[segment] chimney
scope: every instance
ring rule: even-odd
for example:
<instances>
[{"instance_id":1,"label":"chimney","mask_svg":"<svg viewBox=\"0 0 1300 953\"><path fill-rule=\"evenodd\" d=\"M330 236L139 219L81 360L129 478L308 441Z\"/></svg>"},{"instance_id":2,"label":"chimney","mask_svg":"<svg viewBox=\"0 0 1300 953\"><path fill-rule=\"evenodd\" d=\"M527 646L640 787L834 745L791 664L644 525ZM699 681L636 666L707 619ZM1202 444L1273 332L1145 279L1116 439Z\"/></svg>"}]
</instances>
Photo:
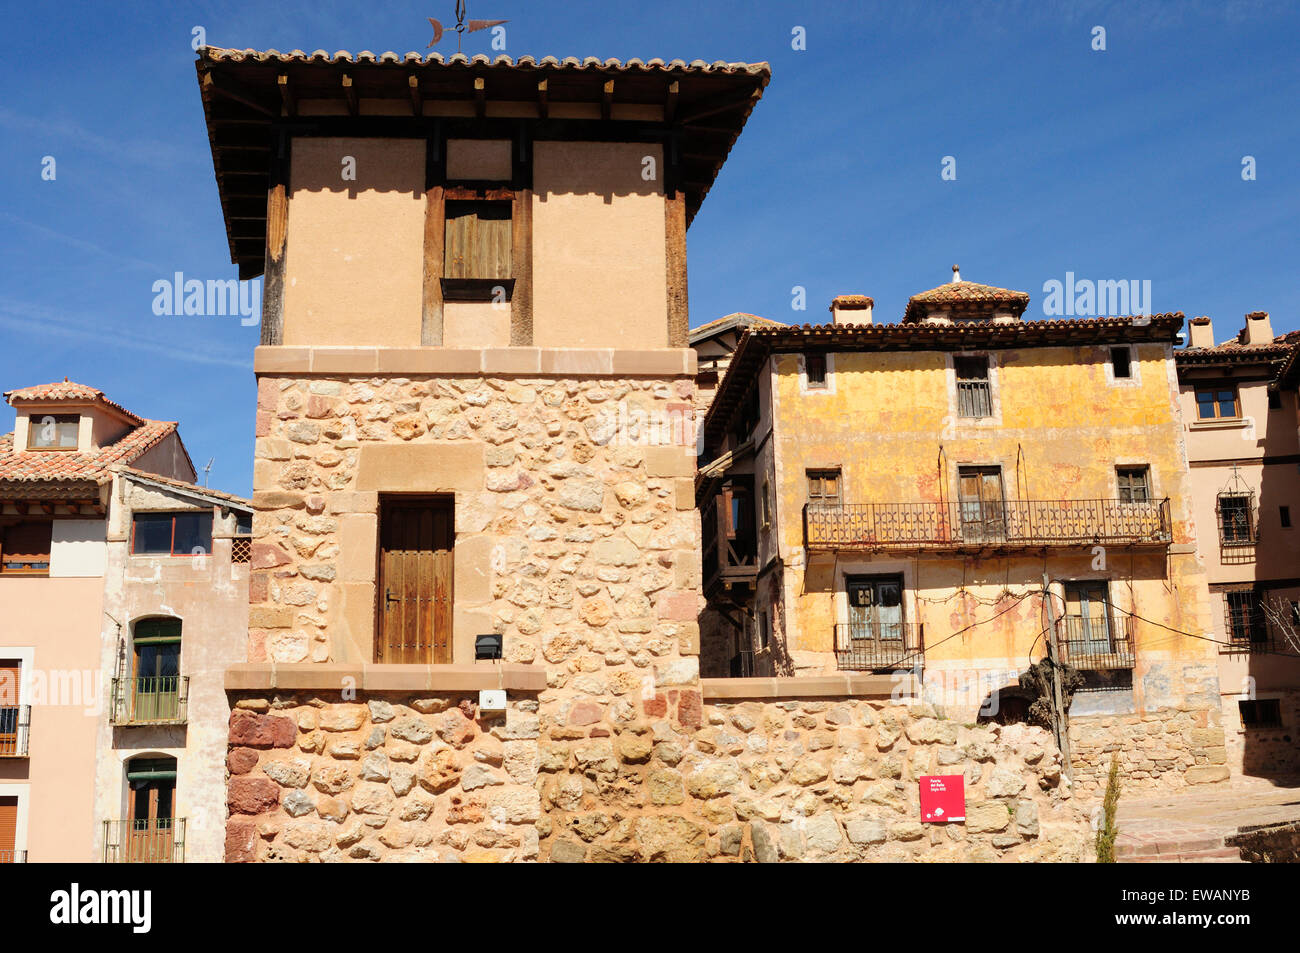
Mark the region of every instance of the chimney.
<instances>
[{"instance_id":1,"label":"chimney","mask_svg":"<svg viewBox=\"0 0 1300 953\"><path fill-rule=\"evenodd\" d=\"M872 315L874 304L873 299L864 295L840 295L833 299L829 309L832 314L832 320L834 324L872 324Z\"/></svg>"},{"instance_id":2,"label":"chimney","mask_svg":"<svg viewBox=\"0 0 1300 953\"><path fill-rule=\"evenodd\" d=\"M954 264L952 267L952 274L951 283L959 283L961 279L958 265Z\"/></svg>"},{"instance_id":3,"label":"chimney","mask_svg":"<svg viewBox=\"0 0 1300 953\"><path fill-rule=\"evenodd\" d=\"M1245 314L1245 325L1242 336L1242 343L1249 345L1269 345L1273 343L1274 337L1268 312L1257 311Z\"/></svg>"},{"instance_id":4,"label":"chimney","mask_svg":"<svg viewBox=\"0 0 1300 953\"><path fill-rule=\"evenodd\" d=\"M1214 346L1214 339L1212 321L1208 316L1200 316L1191 319L1189 323L1189 348L1210 348Z\"/></svg>"}]
</instances>

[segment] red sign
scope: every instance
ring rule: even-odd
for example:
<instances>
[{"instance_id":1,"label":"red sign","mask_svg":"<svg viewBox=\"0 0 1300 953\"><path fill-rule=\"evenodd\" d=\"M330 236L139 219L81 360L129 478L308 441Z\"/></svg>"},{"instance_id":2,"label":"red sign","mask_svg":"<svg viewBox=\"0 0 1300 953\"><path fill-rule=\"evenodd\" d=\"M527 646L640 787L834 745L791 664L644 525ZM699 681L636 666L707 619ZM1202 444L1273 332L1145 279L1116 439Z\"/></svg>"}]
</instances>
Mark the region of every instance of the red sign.
<instances>
[{"instance_id":1,"label":"red sign","mask_svg":"<svg viewBox=\"0 0 1300 953\"><path fill-rule=\"evenodd\" d=\"M965 820L964 775L947 775L943 776L923 776L919 779L921 820L925 822L939 823Z\"/></svg>"}]
</instances>

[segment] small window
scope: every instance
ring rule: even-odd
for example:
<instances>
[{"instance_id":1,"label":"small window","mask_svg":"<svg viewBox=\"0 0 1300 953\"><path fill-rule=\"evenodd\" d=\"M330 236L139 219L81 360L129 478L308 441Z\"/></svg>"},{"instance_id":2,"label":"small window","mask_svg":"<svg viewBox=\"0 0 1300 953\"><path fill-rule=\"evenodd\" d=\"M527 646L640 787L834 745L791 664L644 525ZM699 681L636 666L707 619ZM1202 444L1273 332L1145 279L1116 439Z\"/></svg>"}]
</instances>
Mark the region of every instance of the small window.
<instances>
[{"instance_id":1,"label":"small window","mask_svg":"<svg viewBox=\"0 0 1300 953\"><path fill-rule=\"evenodd\" d=\"M1281 395L1279 391L1269 390L1267 395L1268 399L1268 408L1271 410L1276 410L1281 409Z\"/></svg>"},{"instance_id":2,"label":"small window","mask_svg":"<svg viewBox=\"0 0 1300 953\"><path fill-rule=\"evenodd\" d=\"M1236 385L1224 385L1216 387L1198 388L1195 392L1198 420L1226 419L1233 419L1239 416Z\"/></svg>"},{"instance_id":3,"label":"small window","mask_svg":"<svg viewBox=\"0 0 1300 953\"><path fill-rule=\"evenodd\" d=\"M1150 488L1149 467L1123 467L1117 468L1117 478L1119 501L1123 503L1145 503L1150 501L1151 497Z\"/></svg>"},{"instance_id":4,"label":"small window","mask_svg":"<svg viewBox=\"0 0 1300 953\"><path fill-rule=\"evenodd\" d=\"M825 389L827 385L827 359L825 354L807 354L805 360L807 387L811 389Z\"/></svg>"},{"instance_id":5,"label":"small window","mask_svg":"<svg viewBox=\"0 0 1300 953\"><path fill-rule=\"evenodd\" d=\"M1219 510L1219 524L1221 543L1228 545L1243 545L1255 542L1252 521L1252 497L1247 495L1222 495L1218 498Z\"/></svg>"},{"instance_id":6,"label":"small window","mask_svg":"<svg viewBox=\"0 0 1300 953\"><path fill-rule=\"evenodd\" d=\"M29 417L27 449L60 450L75 450L78 446L80 419L79 415L45 415Z\"/></svg>"},{"instance_id":7,"label":"small window","mask_svg":"<svg viewBox=\"0 0 1300 953\"><path fill-rule=\"evenodd\" d=\"M1227 615L1227 632L1232 641L1240 645L1249 645L1266 642L1267 638L1267 631L1261 599L1257 593L1250 589L1225 592L1225 607Z\"/></svg>"},{"instance_id":8,"label":"small window","mask_svg":"<svg viewBox=\"0 0 1300 953\"><path fill-rule=\"evenodd\" d=\"M1254 700L1239 700L1238 704L1242 725L1247 728L1270 727L1280 727L1282 723L1279 699L1256 699Z\"/></svg>"},{"instance_id":9,"label":"small window","mask_svg":"<svg viewBox=\"0 0 1300 953\"><path fill-rule=\"evenodd\" d=\"M1113 347L1110 351L1113 376L1117 380L1131 378L1131 354L1128 347Z\"/></svg>"},{"instance_id":10,"label":"small window","mask_svg":"<svg viewBox=\"0 0 1300 953\"><path fill-rule=\"evenodd\" d=\"M1291 528L1292 524L1289 506L1281 505L1279 508L1279 520L1282 528Z\"/></svg>"},{"instance_id":11,"label":"small window","mask_svg":"<svg viewBox=\"0 0 1300 953\"><path fill-rule=\"evenodd\" d=\"M833 505L838 505L842 502L841 493L841 469L819 469L807 471L808 487L808 502L812 504Z\"/></svg>"},{"instance_id":12,"label":"small window","mask_svg":"<svg viewBox=\"0 0 1300 953\"><path fill-rule=\"evenodd\" d=\"M0 527L0 574L45 575L49 574L53 522L49 520L37 521L26 520Z\"/></svg>"},{"instance_id":13,"label":"small window","mask_svg":"<svg viewBox=\"0 0 1300 953\"><path fill-rule=\"evenodd\" d=\"M138 513L133 516L132 553L136 555L171 555L178 556L201 555L211 553L212 525L212 514L208 512L185 512L181 513Z\"/></svg>"},{"instance_id":14,"label":"small window","mask_svg":"<svg viewBox=\"0 0 1300 953\"><path fill-rule=\"evenodd\" d=\"M987 357L981 356L975 357L967 356L954 358L954 367L957 385L958 415L964 418L983 418L992 416L991 392L989 374L989 361Z\"/></svg>"},{"instance_id":15,"label":"small window","mask_svg":"<svg viewBox=\"0 0 1300 953\"><path fill-rule=\"evenodd\" d=\"M236 512L236 535L243 536L248 536L252 534L252 513Z\"/></svg>"}]
</instances>

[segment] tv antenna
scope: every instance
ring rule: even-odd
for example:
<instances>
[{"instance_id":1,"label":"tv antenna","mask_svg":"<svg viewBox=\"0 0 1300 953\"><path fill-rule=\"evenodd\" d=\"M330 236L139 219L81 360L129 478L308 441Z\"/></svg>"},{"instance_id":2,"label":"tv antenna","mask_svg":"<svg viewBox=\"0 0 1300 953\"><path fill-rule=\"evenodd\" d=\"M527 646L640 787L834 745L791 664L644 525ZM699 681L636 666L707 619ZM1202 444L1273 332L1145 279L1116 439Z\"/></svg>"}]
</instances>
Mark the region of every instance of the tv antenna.
<instances>
[{"instance_id":1,"label":"tv antenna","mask_svg":"<svg viewBox=\"0 0 1300 953\"><path fill-rule=\"evenodd\" d=\"M457 52L461 52L461 44L464 33L479 31L507 23L506 19L494 20L466 20L467 12L465 0L456 0L455 11L457 22L454 28L457 35ZM436 19L429 16L428 21L434 30L434 37L425 49L431 48L441 40L445 32L443 25Z\"/></svg>"},{"instance_id":2,"label":"tv antenna","mask_svg":"<svg viewBox=\"0 0 1300 953\"><path fill-rule=\"evenodd\" d=\"M211 457L204 468L204 487L208 488L208 480L209 474L214 462L215 457Z\"/></svg>"}]
</instances>

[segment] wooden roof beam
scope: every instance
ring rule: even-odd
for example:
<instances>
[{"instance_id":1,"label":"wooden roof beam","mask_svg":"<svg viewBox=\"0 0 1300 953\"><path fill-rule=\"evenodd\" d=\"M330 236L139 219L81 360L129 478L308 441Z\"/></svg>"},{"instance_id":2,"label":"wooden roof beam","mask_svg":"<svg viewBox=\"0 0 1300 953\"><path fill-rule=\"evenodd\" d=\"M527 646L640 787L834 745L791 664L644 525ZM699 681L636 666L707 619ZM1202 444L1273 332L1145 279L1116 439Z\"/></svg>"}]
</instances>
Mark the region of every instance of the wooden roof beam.
<instances>
[{"instance_id":1,"label":"wooden roof beam","mask_svg":"<svg viewBox=\"0 0 1300 953\"><path fill-rule=\"evenodd\" d=\"M477 118L481 119L485 117L486 105L485 80L481 77L475 77L473 81L473 86L475 105L475 113Z\"/></svg>"},{"instance_id":2,"label":"wooden roof beam","mask_svg":"<svg viewBox=\"0 0 1300 953\"><path fill-rule=\"evenodd\" d=\"M668 85L664 108L664 118L665 122L670 124L674 121L678 104L679 96L679 81L675 80Z\"/></svg>"},{"instance_id":3,"label":"wooden roof beam","mask_svg":"<svg viewBox=\"0 0 1300 953\"><path fill-rule=\"evenodd\" d=\"M750 108L756 103L761 96L761 90L755 89L742 96L732 96L705 102L683 114L681 121L685 124L695 124L698 120L708 118L723 112L737 109Z\"/></svg>"},{"instance_id":4,"label":"wooden roof beam","mask_svg":"<svg viewBox=\"0 0 1300 953\"><path fill-rule=\"evenodd\" d=\"M542 79L537 83L538 107L540 118L544 120L548 118L549 105L548 100L548 79Z\"/></svg>"},{"instance_id":5,"label":"wooden roof beam","mask_svg":"<svg viewBox=\"0 0 1300 953\"><path fill-rule=\"evenodd\" d=\"M355 119L359 114L359 104L358 95L351 76L346 73L342 75L341 81L344 95L347 102L348 114Z\"/></svg>"},{"instance_id":6,"label":"wooden roof beam","mask_svg":"<svg viewBox=\"0 0 1300 953\"><path fill-rule=\"evenodd\" d=\"M292 117L297 116L297 105L295 96L289 82L289 78L287 74L282 73L277 76L277 86L279 90L282 105L285 115Z\"/></svg>"},{"instance_id":7,"label":"wooden roof beam","mask_svg":"<svg viewBox=\"0 0 1300 953\"><path fill-rule=\"evenodd\" d=\"M238 82L227 77L218 80L210 69L203 75L203 86L206 91L241 104L267 116L274 118L278 116L278 110L273 110L257 99L253 93Z\"/></svg>"},{"instance_id":8,"label":"wooden roof beam","mask_svg":"<svg viewBox=\"0 0 1300 953\"><path fill-rule=\"evenodd\" d=\"M604 120L610 120L612 112L612 105L615 83L614 79L609 79L603 84L601 98L601 118Z\"/></svg>"},{"instance_id":9,"label":"wooden roof beam","mask_svg":"<svg viewBox=\"0 0 1300 953\"><path fill-rule=\"evenodd\" d=\"M420 117L423 113L423 96L420 89L419 77L413 73L408 75L407 79L408 85L408 90L413 116Z\"/></svg>"}]
</instances>

